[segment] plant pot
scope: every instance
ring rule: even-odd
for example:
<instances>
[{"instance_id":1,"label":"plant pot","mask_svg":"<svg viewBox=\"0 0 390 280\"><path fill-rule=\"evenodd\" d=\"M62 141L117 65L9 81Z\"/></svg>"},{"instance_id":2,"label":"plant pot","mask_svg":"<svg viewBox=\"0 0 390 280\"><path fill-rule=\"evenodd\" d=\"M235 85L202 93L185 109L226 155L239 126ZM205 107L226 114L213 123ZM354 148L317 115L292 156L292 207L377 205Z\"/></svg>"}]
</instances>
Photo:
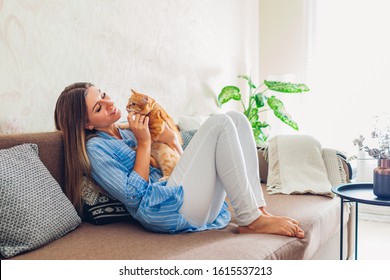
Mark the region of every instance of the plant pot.
<instances>
[{"instance_id":1,"label":"plant pot","mask_svg":"<svg viewBox=\"0 0 390 280\"><path fill-rule=\"evenodd\" d=\"M379 159L378 161L378 165L374 170L373 187L373 191L375 195L379 198L384 199L390 199L390 159Z\"/></svg>"},{"instance_id":2,"label":"plant pot","mask_svg":"<svg viewBox=\"0 0 390 280\"><path fill-rule=\"evenodd\" d=\"M268 163L266 159L265 158L264 153L265 149L257 146L259 165L259 171L260 179L261 183L267 183L268 173Z\"/></svg>"}]
</instances>

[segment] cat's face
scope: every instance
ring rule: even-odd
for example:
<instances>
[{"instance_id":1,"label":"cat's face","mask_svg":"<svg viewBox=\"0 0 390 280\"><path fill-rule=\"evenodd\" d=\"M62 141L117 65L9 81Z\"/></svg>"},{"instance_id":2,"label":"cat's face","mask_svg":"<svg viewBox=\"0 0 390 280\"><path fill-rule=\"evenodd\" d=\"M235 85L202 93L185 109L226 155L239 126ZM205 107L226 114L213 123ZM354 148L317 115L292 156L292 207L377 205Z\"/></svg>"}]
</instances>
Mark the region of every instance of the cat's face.
<instances>
[{"instance_id":1,"label":"cat's face","mask_svg":"<svg viewBox=\"0 0 390 280\"><path fill-rule=\"evenodd\" d=\"M126 109L129 112L134 112L145 115L149 114L150 112L153 108L155 101L155 100L148 96L147 95L136 92L132 89L132 94L129 99L127 104Z\"/></svg>"}]
</instances>

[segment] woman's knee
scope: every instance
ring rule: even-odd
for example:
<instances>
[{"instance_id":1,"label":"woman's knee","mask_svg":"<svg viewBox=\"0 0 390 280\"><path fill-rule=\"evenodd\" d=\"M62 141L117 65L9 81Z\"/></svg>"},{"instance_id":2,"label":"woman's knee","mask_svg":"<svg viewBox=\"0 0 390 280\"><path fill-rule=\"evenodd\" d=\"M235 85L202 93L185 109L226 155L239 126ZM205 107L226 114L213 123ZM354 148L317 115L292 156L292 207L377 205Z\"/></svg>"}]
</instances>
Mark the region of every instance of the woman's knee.
<instances>
[{"instance_id":1,"label":"woman's knee","mask_svg":"<svg viewBox=\"0 0 390 280\"><path fill-rule=\"evenodd\" d=\"M237 128L240 125L247 125L245 126L250 127L250 124L247 118L243 113L235 111L230 111L226 114L233 120Z\"/></svg>"},{"instance_id":2,"label":"woman's knee","mask_svg":"<svg viewBox=\"0 0 390 280\"><path fill-rule=\"evenodd\" d=\"M232 124L232 118L230 117L226 114L215 114L209 118L209 120L222 127L225 127L227 125Z\"/></svg>"},{"instance_id":3,"label":"woman's knee","mask_svg":"<svg viewBox=\"0 0 390 280\"><path fill-rule=\"evenodd\" d=\"M236 111L230 111L225 114L229 115L231 118L235 119L239 119L246 118L246 117L243 113Z\"/></svg>"}]
</instances>

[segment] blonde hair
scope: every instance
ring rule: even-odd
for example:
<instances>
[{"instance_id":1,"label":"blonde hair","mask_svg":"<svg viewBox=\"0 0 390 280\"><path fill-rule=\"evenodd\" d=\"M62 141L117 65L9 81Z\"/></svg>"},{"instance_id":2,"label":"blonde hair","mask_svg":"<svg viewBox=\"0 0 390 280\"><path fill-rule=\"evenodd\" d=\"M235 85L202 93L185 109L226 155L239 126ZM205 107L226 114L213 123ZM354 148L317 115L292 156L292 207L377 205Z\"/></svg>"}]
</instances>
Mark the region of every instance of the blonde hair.
<instances>
[{"instance_id":1,"label":"blonde hair","mask_svg":"<svg viewBox=\"0 0 390 280\"><path fill-rule=\"evenodd\" d=\"M82 214L82 200L81 196L82 188L83 176L91 177L91 169L90 162L87 155L86 148L86 141L88 136L96 131L85 130L85 126L88 120L87 109L85 98L88 88L93 85L90 83L81 82L83 83L75 83L65 88L59 97L56 104L54 116L56 129L61 131L63 135L65 162L65 184L64 191L78 212Z\"/></svg>"}]
</instances>

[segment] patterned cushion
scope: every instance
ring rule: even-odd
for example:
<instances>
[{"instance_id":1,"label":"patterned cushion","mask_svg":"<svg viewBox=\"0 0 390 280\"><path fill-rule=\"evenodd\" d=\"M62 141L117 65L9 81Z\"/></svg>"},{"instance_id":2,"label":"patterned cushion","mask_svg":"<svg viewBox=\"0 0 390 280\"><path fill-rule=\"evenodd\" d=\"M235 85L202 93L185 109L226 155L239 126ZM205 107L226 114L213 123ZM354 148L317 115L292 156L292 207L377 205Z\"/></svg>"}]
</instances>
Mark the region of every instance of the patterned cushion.
<instances>
[{"instance_id":1,"label":"patterned cushion","mask_svg":"<svg viewBox=\"0 0 390 280\"><path fill-rule=\"evenodd\" d=\"M183 143L182 147L184 151L185 149L196 132L198 130L183 130L185 131L180 131L183 141Z\"/></svg>"},{"instance_id":2,"label":"patterned cushion","mask_svg":"<svg viewBox=\"0 0 390 280\"><path fill-rule=\"evenodd\" d=\"M127 222L131 220L131 216L126 209L122 203L109 195L103 191L100 187L86 178L84 178L82 190L83 206L83 216L84 220L88 222L96 225L100 225L118 222Z\"/></svg>"},{"instance_id":3,"label":"patterned cushion","mask_svg":"<svg viewBox=\"0 0 390 280\"><path fill-rule=\"evenodd\" d=\"M0 150L0 199L1 203L0 208L0 252L3 257L8 258L23 252L40 247L52 241L61 237L74 229L81 223L81 219L77 214L73 206L63 192L61 188L40 160L38 154L38 146L35 144L24 144L7 149Z\"/></svg>"}]
</instances>

